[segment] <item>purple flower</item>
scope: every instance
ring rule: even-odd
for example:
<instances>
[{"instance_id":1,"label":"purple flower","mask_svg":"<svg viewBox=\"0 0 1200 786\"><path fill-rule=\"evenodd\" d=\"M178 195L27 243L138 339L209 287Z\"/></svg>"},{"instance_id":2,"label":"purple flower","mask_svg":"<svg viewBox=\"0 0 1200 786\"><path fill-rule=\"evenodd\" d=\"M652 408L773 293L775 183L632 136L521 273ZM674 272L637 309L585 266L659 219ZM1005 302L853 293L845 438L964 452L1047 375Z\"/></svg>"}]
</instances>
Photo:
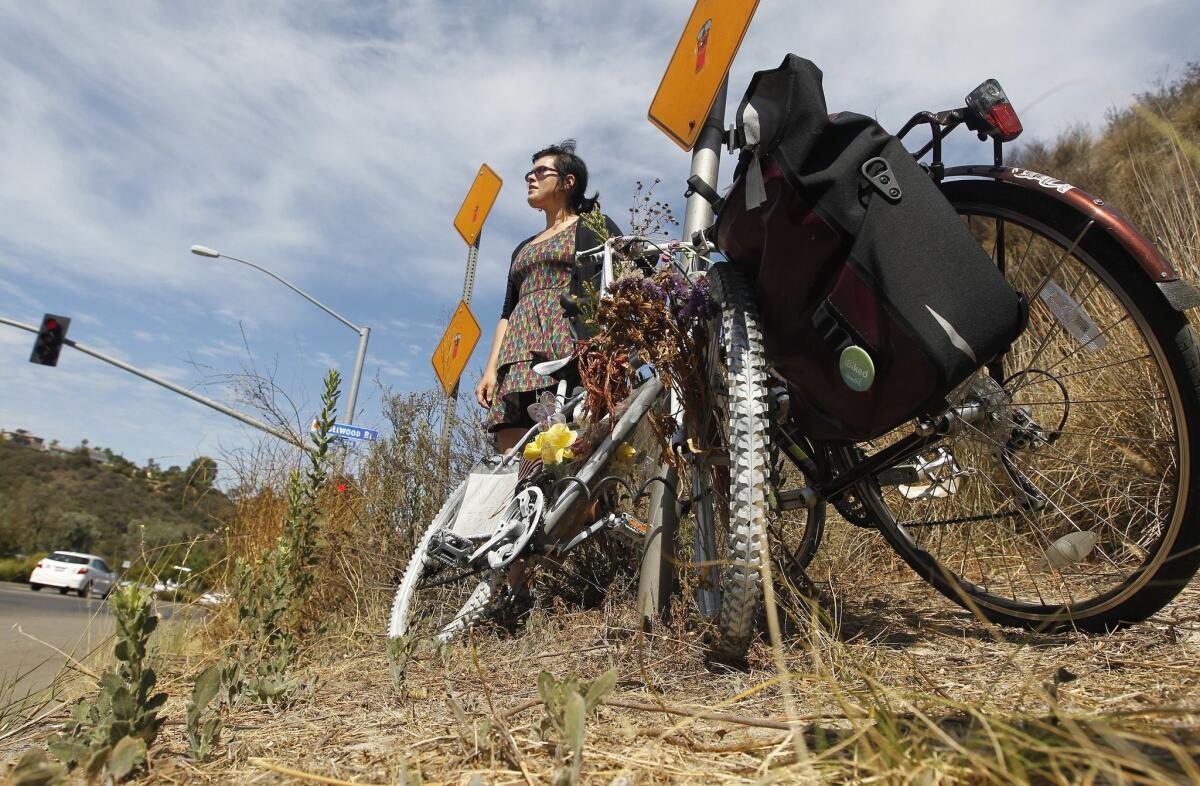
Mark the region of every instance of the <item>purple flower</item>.
<instances>
[{"instance_id":1,"label":"purple flower","mask_svg":"<svg viewBox=\"0 0 1200 786\"><path fill-rule=\"evenodd\" d=\"M707 278L702 278L694 284L689 302L694 309L697 317L702 320L711 319L719 313L719 307L711 295Z\"/></svg>"},{"instance_id":2,"label":"purple flower","mask_svg":"<svg viewBox=\"0 0 1200 786\"><path fill-rule=\"evenodd\" d=\"M707 279L701 279L687 288L686 297L679 298L673 311L676 320L682 323L706 321L717 315L718 309L710 294Z\"/></svg>"},{"instance_id":3,"label":"purple flower","mask_svg":"<svg viewBox=\"0 0 1200 786\"><path fill-rule=\"evenodd\" d=\"M642 279L642 285L646 293L651 297L657 300L662 301L667 300L667 292L651 279Z\"/></svg>"},{"instance_id":4,"label":"purple flower","mask_svg":"<svg viewBox=\"0 0 1200 786\"><path fill-rule=\"evenodd\" d=\"M681 300L687 296L689 289L687 282L681 276L670 274L665 277L663 284L664 289L672 299Z\"/></svg>"}]
</instances>

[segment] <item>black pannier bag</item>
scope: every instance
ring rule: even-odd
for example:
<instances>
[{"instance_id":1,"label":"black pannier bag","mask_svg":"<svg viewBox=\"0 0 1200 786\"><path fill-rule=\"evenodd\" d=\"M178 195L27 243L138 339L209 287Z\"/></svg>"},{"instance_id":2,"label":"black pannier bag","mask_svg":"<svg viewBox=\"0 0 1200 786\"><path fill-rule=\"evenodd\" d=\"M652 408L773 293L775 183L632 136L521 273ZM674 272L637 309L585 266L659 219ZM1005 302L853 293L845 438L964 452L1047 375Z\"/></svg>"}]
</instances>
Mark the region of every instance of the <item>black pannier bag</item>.
<instances>
[{"instance_id":1,"label":"black pannier bag","mask_svg":"<svg viewBox=\"0 0 1200 786\"><path fill-rule=\"evenodd\" d=\"M1007 282L931 179L899 142L870 118L849 112L828 116L820 71L812 62L789 54L779 68L755 74L739 107L736 130L742 150L732 187L717 215L716 242L723 255L751 278L757 296L768 359L792 388L790 415L804 434L817 439L862 441L881 435L913 417L945 408L945 396L983 365L1004 352L1025 327L1027 303Z\"/></svg>"}]
</instances>

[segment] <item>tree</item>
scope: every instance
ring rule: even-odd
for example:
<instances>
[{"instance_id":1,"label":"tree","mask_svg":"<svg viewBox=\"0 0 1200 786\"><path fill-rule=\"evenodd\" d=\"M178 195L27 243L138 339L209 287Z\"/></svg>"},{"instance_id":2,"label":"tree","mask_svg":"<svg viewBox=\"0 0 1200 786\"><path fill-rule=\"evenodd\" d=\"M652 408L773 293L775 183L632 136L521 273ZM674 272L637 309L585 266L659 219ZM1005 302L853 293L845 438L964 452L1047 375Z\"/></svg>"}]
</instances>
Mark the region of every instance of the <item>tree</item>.
<instances>
[{"instance_id":1,"label":"tree","mask_svg":"<svg viewBox=\"0 0 1200 786\"><path fill-rule=\"evenodd\" d=\"M28 531L28 542L21 544L22 550L27 551L42 547L44 542L53 539L52 526L57 519L60 512L58 504L62 491L38 480L27 480L19 484L9 503L8 512L14 522L23 524Z\"/></svg>"},{"instance_id":2,"label":"tree","mask_svg":"<svg viewBox=\"0 0 1200 786\"><path fill-rule=\"evenodd\" d=\"M137 475L138 470L137 466L119 454L114 454L110 459L108 463L109 468L119 474L129 477L133 477Z\"/></svg>"},{"instance_id":3,"label":"tree","mask_svg":"<svg viewBox=\"0 0 1200 786\"><path fill-rule=\"evenodd\" d=\"M70 454L66 459L69 466L75 469L90 466L92 462L91 461L90 453L86 439L84 439L79 446L72 450Z\"/></svg>"},{"instance_id":4,"label":"tree","mask_svg":"<svg viewBox=\"0 0 1200 786\"><path fill-rule=\"evenodd\" d=\"M0 498L0 558L12 556L24 552L28 544L32 542L31 532L19 518L11 510L11 502Z\"/></svg>"},{"instance_id":5,"label":"tree","mask_svg":"<svg viewBox=\"0 0 1200 786\"><path fill-rule=\"evenodd\" d=\"M80 552L90 552L95 542L102 534L101 520L91 513L80 511L71 511L62 515L51 530L55 543L43 543L46 549L56 548Z\"/></svg>"},{"instance_id":6,"label":"tree","mask_svg":"<svg viewBox=\"0 0 1200 786\"><path fill-rule=\"evenodd\" d=\"M212 488L216 480L218 469L217 463L214 459L201 455L191 462L185 472L188 485L201 491L206 491Z\"/></svg>"}]
</instances>

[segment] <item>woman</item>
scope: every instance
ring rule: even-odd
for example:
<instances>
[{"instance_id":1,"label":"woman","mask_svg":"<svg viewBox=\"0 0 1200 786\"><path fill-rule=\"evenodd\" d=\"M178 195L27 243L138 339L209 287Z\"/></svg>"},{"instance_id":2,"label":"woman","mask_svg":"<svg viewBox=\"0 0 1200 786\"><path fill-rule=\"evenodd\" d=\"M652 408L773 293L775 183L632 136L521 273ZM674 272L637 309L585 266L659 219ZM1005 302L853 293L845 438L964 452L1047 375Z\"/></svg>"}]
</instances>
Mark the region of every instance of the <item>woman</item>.
<instances>
[{"instance_id":1,"label":"woman","mask_svg":"<svg viewBox=\"0 0 1200 786\"><path fill-rule=\"evenodd\" d=\"M573 339L558 297L569 288L576 252L593 248L603 242L579 217L591 212L599 196L585 197L588 179L587 167L575 153L575 141L567 140L534 153L531 170L525 174L528 205L545 213L545 230L519 244L513 252L505 300L484 374L475 391L479 405L489 409L487 430L496 435L496 449L506 453L534 423L527 410L542 390L553 389L553 385L532 370L535 363L569 356L573 351ZM621 232L607 215L604 220L611 236Z\"/></svg>"}]
</instances>

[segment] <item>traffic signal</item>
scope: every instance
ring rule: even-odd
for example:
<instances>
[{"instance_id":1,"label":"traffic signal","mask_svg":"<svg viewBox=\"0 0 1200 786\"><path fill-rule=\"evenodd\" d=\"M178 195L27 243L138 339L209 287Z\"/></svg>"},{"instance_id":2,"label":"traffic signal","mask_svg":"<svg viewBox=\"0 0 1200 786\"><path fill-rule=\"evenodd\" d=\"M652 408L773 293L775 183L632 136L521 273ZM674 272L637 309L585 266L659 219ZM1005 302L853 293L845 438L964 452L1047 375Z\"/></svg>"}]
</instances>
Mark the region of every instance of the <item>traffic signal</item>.
<instances>
[{"instance_id":1,"label":"traffic signal","mask_svg":"<svg viewBox=\"0 0 1200 786\"><path fill-rule=\"evenodd\" d=\"M50 366L56 366L66 335L70 322L70 318L45 313L40 327L30 359L32 363Z\"/></svg>"}]
</instances>

